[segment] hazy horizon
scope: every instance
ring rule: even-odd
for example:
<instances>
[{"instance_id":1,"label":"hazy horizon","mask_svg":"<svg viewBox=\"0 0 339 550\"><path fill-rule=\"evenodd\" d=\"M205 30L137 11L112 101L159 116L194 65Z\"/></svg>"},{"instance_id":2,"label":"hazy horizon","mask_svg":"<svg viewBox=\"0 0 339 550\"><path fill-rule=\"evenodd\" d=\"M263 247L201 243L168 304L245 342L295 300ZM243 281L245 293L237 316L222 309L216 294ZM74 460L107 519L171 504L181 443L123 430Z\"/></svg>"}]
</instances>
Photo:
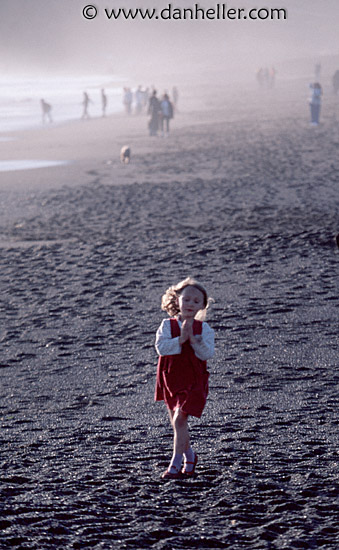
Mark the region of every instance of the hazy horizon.
<instances>
[{"instance_id":1,"label":"hazy horizon","mask_svg":"<svg viewBox=\"0 0 339 550\"><path fill-rule=\"evenodd\" d=\"M83 7L88 4L87 0L73 0L71 5L68 1L27 0L24 6L22 0L1 0L0 13L0 40L1 52L0 67L3 75L14 73L37 72L41 74L78 73L134 74L136 78L143 74L148 78L153 74L172 74L198 76L206 71L235 76L245 72L253 73L259 66L280 64L290 59L314 58L314 62L325 56L339 55L339 38L337 30L339 7L336 0L326 0L320 4L317 0L272 0L268 3L260 3L249 0L226 3L227 8L283 8L287 10L287 20L237 21L196 20L148 21L139 18L127 21L123 19L113 20L104 15L104 9L133 8L167 8L170 2L145 0L141 3L129 0L105 2L98 0L94 4L98 9L98 16L93 20L86 20L82 14ZM170 6L190 8L196 4L185 0ZM205 8L215 8L217 4L203 0L198 5Z\"/></svg>"}]
</instances>

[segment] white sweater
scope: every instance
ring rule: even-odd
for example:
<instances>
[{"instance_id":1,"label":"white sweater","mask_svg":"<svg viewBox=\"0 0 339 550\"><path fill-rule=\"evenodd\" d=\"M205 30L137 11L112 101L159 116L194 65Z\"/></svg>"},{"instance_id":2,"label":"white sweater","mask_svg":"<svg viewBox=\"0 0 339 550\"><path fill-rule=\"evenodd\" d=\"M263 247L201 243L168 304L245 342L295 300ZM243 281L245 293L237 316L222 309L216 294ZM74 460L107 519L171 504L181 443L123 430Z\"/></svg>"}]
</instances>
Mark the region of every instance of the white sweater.
<instances>
[{"instance_id":1,"label":"white sweater","mask_svg":"<svg viewBox=\"0 0 339 550\"><path fill-rule=\"evenodd\" d=\"M155 345L157 353L162 356L169 355L176 355L181 353L181 346L179 342L179 337L172 338L171 331L171 326L170 319L164 319L157 331ZM205 322L202 323L202 335L195 335L196 342L192 347L197 357L202 360L205 361L214 356L214 330ZM180 329L182 325L181 321L177 319Z\"/></svg>"}]
</instances>

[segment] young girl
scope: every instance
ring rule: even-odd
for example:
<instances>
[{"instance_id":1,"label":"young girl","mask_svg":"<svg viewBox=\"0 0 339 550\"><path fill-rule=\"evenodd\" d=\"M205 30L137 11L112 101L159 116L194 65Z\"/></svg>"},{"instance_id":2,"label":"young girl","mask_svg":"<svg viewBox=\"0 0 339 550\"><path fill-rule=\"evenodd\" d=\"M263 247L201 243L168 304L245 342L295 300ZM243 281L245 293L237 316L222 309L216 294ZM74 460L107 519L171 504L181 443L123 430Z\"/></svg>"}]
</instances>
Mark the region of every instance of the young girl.
<instances>
[{"instance_id":1,"label":"young girl","mask_svg":"<svg viewBox=\"0 0 339 550\"><path fill-rule=\"evenodd\" d=\"M209 374L206 367L206 360L212 357L214 353L214 332L204 320L209 303L209 299L205 288L192 278L188 278L178 284L169 288L162 297L162 309L172 317L163 321L157 332L155 347L160 356L158 363L155 396L156 401L164 400L168 408L170 418L174 433L173 455L167 470L162 474L162 478L171 479L193 475L197 462L197 456L190 445L188 429L188 415L200 418L205 405L208 392L208 380ZM182 460L185 464L182 469Z\"/></svg>"}]
</instances>

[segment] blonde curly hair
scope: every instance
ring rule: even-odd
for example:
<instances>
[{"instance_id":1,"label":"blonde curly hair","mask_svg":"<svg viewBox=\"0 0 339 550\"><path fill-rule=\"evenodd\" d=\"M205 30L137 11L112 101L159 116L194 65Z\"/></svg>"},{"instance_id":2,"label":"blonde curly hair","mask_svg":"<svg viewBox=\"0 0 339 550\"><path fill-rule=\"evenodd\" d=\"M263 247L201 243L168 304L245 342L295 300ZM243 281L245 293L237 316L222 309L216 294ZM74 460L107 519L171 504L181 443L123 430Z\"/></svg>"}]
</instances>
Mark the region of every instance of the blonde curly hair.
<instances>
[{"instance_id":1,"label":"blonde curly hair","mask_svg":"<svg viewBox=\"0 0 339 550\"><path fill-rule=\"evenodd\" d=\"M175 316L180 312L179 303L178 299L181 293L186 287L191 286L196 288L201 291L204 297L204 308L197 313L196 318L200 320L204 320L206 316L206 311L210 304L213 299L209 298L205 287L201 284L194 278L189 277L178 283L168 288L165 293L162 297L161 302L161 309L167 312L171 317Z\"/></svg>"}]
</instances>

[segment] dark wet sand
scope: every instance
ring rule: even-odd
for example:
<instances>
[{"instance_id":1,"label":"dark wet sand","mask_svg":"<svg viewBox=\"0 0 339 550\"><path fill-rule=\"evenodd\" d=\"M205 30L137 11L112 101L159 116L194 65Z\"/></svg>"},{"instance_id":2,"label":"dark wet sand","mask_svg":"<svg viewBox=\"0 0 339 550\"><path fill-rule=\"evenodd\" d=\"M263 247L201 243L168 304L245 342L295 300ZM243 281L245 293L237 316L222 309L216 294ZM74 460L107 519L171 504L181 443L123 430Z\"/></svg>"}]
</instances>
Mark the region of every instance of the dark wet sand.
<instances>
[{"instance_id":1,"label":"dark wet sand","mask_svg":"<svg viewBox=\"0 0 339 550\"><path fill-rule=\"evenodd\" d=\"M79 123L63 128L31 134L31 157L65 159L66 146L72 159L72 133L79 136L71 167L1 174L1 370L1 491L0 548L51 550L56 548L135 549L178 550L199 548L256 549L335 549L339 548L338 467L338 252L334 237L339 231L338 209L339 127L334 117L334 98L324 107L321 127L309 128L306 100L291 88L288 94L278 89L263 99L256 93L235 99L231 109L218 106L209 115L179 114L169 140L152 140L144 135L145 119L132 120L105 145L111 119L88 122L79 133ZM159 303L165 288L190 274L204 281L216 301L207 319L216 332L217 353L210 363L210 395L202 420L191 419L192 441L199 455L196 479L166 483L159 480L171 454L171 434L164 405L152 402L156 364L154 334L163 317ZM134 157L129 167L119 165L119 150L129 136Z\"/></svg>"}]
</instances>

